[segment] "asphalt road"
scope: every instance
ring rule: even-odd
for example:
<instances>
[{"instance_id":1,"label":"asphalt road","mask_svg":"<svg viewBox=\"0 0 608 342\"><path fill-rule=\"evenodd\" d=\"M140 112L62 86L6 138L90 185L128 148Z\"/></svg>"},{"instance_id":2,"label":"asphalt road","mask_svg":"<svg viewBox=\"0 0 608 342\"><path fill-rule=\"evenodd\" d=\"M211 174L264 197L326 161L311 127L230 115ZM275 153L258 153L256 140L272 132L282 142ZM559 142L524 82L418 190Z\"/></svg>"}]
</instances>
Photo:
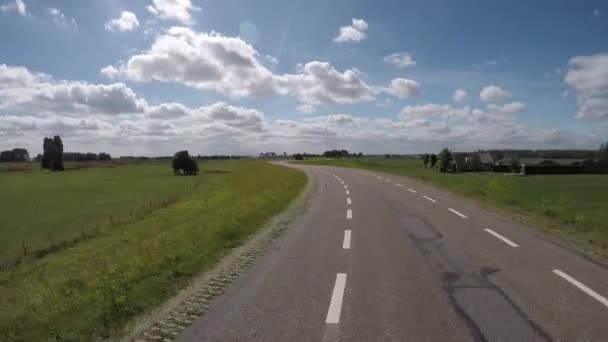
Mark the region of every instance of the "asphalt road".
<instances>
[{"instance_id":1,"label":"asphalt road","mask_svg":"<svg viewBox=\"0 0 608 342\"><path fill-rule=\"evenodd\" d=\"M310 166L292 166L305 170L315 181L316 192L309 210L292 225L272 249L211 304L209 311L180 334L181 341L401 341L608 341L608 267L566 247L561 246L539 232L497 215L455 195L407 178L353 169Z\"/></svg>"}]
</instances>

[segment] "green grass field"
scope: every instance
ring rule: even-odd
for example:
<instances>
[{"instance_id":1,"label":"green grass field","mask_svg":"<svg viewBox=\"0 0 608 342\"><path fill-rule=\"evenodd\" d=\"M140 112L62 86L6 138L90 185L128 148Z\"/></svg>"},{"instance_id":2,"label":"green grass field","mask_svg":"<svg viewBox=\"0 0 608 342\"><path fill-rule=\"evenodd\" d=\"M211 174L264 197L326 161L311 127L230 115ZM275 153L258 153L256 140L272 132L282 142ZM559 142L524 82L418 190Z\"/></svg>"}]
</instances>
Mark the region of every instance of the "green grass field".
<instances>
[{"instance_id":1,"label":"green grass field","mask_svg":"<svg viewBox=\"0 0 608 342\"><path fill-rule=\"evenodd\" d=\"M308 164L353 167L411 177L425 181L509 212L514 213L554 234L578 244L603 257L608 257L608 175L543 175L523 177L499 174L490 172L478 173L442 174L436 170L426 169L417 166L421 161L416 160L363 158L335 160L326 159L312 160L301 162Z\"/></svg>"},{"instance_id":2,"label":"green grass field","mask_svg":"<svg viewBox=\"0 0 608 342\"><path fill-rule=\"evenodd\" d=\"M107 216L130 218L130 208L135 210L153 200L179 192L183 193L175 203L159 207L136 220L100 230L95 237L82 240L65 249L38 259L28 258L18 265L0 272L0 340L23 341L62 340L84 341L120 336L133 318L157 306L188 284L191 279L213 265L219 258L259 229L265 222L285 208L306 184L306 177L302 172L257 161L227 161L223 162L199 162L202 174L192 177L172 176L169 165L143 165L73 171L53 174L31 173L0 174L2 189L2 207L11 206L3 215L13 227L2 226L2 236L9 236L11 242L2 241L6 245L19 244L22 239L36 240L44 244L50 230L55 232L55 239L79 234L81 223L108 222ZM214 170L226 170L230 173L208 172ZM15 224L23 228L15 232Z\"/></svg>"}]
</instances>

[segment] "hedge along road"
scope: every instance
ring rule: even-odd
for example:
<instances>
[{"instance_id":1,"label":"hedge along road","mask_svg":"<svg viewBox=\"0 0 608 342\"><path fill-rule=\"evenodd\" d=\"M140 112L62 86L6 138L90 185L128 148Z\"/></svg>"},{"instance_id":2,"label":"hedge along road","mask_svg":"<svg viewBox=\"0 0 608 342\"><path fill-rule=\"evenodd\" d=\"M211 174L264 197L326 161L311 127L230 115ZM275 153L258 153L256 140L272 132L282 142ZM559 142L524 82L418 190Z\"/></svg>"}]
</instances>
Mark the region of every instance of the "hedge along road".
<instances>
[{"instance_id":1,"label":"hedge along road","mask_svg":"<svg viewBox=\"0 0 608 342\"><path fill-rule=\"evenodd\" d=\"M198 162L202 173L197 177L173 176L169 163L160 168L153 165L138 166L145 183L149 173L160 173L153 178L158 182L180 183L191 188L188 194L175 203L147 214L139 221L103 231L96 237L80 242L69 248L36 260L26 260L19 266L0 272L0 341L36 341L52 339L87 340L120 336L133 318L157 306L188 284L191 279L210 267L231 248L242 243L248 236L256 232L270 218L284 209L306 184L306 176L299 171L256 161L226 161L222 162ZM84 177L91 174L91 183L114 177L123 167L112 169L70 171L63 174L36 175L32 177L59 177L64 185L70 184L68 177ZM36 209L25 205L20 213L35 213ZM124 171L128 175L133 170L128 165ZM67 188L66 192L75 196L74 189ZM43 198L52 198L51 194L42 193ZM122 186L132 189L128 181ZM29 174L18 175L26 179ZM120 195L122 189L114 189ZM47 230L53 226L41 226Z\"/></svg>"},{"instance_id":2,"label":"hedge along road","mask_svg":"<svg viewBox=\"0 0 608 342\"><path fill-rule=\"evenodd\" d=\"M608 271L605 265L559 245L535 231L492 213L462 198L411 179L359 170L321 166L292 165L305 171L317 182L317 193L308 212L292 225L282 239L220 297L211 303L206 314L197 320L177 338L183 341L219 340L461 340L603 340L608 334L608 301Z\"/></svg>"}]
</instances>

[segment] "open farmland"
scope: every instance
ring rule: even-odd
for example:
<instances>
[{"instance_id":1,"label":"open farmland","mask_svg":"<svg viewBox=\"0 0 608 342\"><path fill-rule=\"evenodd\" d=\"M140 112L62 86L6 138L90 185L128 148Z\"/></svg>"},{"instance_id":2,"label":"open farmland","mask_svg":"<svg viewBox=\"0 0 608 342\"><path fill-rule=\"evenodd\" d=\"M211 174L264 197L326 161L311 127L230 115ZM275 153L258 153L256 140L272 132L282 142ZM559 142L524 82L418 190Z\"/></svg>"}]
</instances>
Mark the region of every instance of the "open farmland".
<instances>
[{"instance_id":1,"label":"open farmland","mask_svg":"<svg viewBox=\"0 0 608 342\"><path fill-rule=\"evenodd\" d=\"M605 257L608 256L608 209L608 175L542 175L523 177L499 174L494 172L449 174L440 173L437 169L426 169L416 166L422 161L399 159L364 158L360 159L320 159L297 162L307 164L351 167L411 177L431 183L486 204L520 215L522 219L531 220L535 224L560 237L580 244L592 251Z\"/></svg>"},{"instance_id":2,"label":"open farmland","mask_svg":"<svg viewBox=\"0 0 608 342\"><path fill-rule=\"evenodd\" d=\"M3 240L5 245L18 251L21 239L36 240L43 246L50 231L56 232L53 239L66 238L79 234L81 223L107 223L108 216L129 218L131 210L136 210L150 202L182 192L176 202L145 213L141 218L101 229L95 237L81 241L68 248L38 259L27 259L19 265L0 272L0 340L38 341L51 339L68 340L90 340L117 336L124 332L125 325L135 317L157 306L186 285L190 279L213 265L220 257L254 233L269 219L286 207L305 185L306 177L302 172L257 161L224 161L220 162L200 162L201 174L193 177L173 176L169 164L126 166L101 169L97 168L59 173L22 173L0 174L3 190L2 204L12 206L2 214L11 225L2 225L2 234L10 238L10 243ZM16 224L26 228L13 231Z\"/></svg>"}]
</instances>

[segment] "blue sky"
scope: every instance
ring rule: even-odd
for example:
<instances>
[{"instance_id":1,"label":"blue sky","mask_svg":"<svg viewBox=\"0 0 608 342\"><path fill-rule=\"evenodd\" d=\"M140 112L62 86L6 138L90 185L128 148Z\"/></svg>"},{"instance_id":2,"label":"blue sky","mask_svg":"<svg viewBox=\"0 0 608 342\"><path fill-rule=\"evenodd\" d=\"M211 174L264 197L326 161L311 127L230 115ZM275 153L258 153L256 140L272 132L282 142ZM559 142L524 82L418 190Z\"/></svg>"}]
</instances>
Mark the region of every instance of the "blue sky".
<instances>
[{"instance_id":1,"label":"blue sky","mask_svg":"<svg viewBox=\"0 0 608 342\"><path fill-rule=\"evenodd\" d=\"M324 1L146 0L70 1L0 0L0 82L0 149L24 146L38 153L43 135L62 134L69 151L106 151L116 154L168 154L185 147L195 153L234 153L255 154L267 150L320 152L333 147L369 153L399 153L432 152L446 145L455 150L487 148L597 148L608 136L608 9L604 1L376 1ZM454 100L456 90L464 91L459 101Z\"/></svg>"}]
</instances>

